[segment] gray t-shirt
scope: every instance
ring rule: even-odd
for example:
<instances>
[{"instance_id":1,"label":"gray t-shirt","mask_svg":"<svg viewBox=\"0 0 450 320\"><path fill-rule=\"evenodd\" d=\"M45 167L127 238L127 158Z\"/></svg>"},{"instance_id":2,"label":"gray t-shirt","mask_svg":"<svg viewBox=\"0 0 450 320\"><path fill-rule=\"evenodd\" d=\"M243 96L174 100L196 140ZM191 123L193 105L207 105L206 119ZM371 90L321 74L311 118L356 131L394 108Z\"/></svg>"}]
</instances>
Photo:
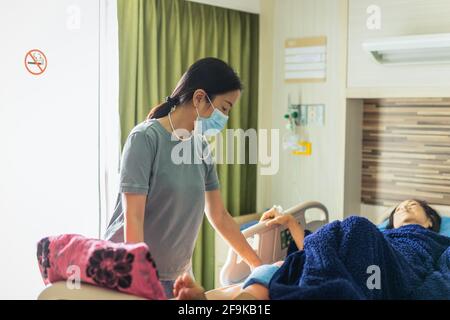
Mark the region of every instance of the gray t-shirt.
<instances>
[{"instance_id":1,"label":"gray t-shirt","mask_svg":"<svg viewBox=\"0 0 450 320\"><path fill-rule=\"evenodd\" d=\"M158 269L161 280L174 280L178 276L189 269L197 235L204 215L205 199L205 191L211 191L220 188L215 167L210 157L204 161L192 160L192 164L183 163L175 164L171 157L173 148L186 150L191 149L191 154L185 153L193 159L195 146L191 141L172 141L172 135L156 120L149 120L139 124L130 133L124 146L121 162L119 193L114 212L106 232L105 238L112 241L119 242L124 242L124 214L121 193L132 193L147 194L144 223L144 241L149 247ZM190 146L185 148L181 145L186 143Z\"/></svg>"}]
</instances>

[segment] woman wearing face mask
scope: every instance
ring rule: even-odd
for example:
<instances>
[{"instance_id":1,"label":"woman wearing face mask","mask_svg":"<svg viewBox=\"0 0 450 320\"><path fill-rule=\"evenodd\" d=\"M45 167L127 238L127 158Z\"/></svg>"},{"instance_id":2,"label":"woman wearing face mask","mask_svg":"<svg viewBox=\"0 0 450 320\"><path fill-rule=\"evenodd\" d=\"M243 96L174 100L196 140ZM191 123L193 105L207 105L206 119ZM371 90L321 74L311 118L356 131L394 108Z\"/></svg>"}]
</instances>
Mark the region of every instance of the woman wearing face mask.
<instances>
[{"instance_id":1,"label":"woman wearing face mask","mask_svg":"<svg viewBox=\"0 0 450 320\"><path fill-rule=\"evenodd\" d=\"M210 223L248 264L254 269L262 263L241 233L239 227L225 208L221 198L216 170L204 147L199 151L193 142L198 136L210 133L216 133L225 127L230 112L240 96L242 88L241 81L233 69L224 62L214 58L205 58L193 64L181 79L172 94L160 105L152 109L146 121L137 125L130 133L125 144L122 156L120 176L120 191L114 214L107 229L106 238L114 241L132 243L144 242L148 244L158 269L160 278L169 299L173 296L173 283L178 276L186 272L192 273L191 260L196 238L205 212ZM190 150L187 155L172 151L181 144L186 144L182 150ZM188 163L175 159L180 156L184 159L193 159Z\"/></svg>"}]
</instances>

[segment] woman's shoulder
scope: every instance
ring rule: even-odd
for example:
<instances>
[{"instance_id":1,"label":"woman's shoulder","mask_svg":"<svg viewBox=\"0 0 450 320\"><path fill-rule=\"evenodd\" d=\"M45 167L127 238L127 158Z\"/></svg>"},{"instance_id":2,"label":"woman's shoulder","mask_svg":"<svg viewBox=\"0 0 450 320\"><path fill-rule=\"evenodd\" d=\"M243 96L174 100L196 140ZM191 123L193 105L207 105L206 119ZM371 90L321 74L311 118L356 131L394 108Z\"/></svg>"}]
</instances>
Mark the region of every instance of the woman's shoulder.
<instances>
[{"instance_id":1,"label":"woman's shoulder","mask_svg":"<svg viewBox=\"0 0 450 320\"><path fill-rule=\"evenodd\" d=\"M130 148L147 149L155 152L156 150L162 135L158 127L158 121L152 119L140 123L135 126L130 132L127 138L124 148Z\"/></svg>"},{"instance_id":2,"label":"woman's shoulder","mask_svg":"<svg viewBox=\"0 0 450 320\"><path fill-rule=\"evenodd\" d=\"M157 138L161 133L158 126L160 126L159 122L155 119L150 119L152 120L147 120L142 122L138 124L130 131L129 136L137 135L142 136L146 136L150 138Z\"/></svg>"},{"instance_id":3,"label":"woman's shoulder","mask_svg":"<svg viewBox=\"0 0 450 320\"><path fill-rule=\"evenodd\" d=\"M142 122L137 124L130 132L130 135L136 133L146 133L151 129L153 128L154 129L157 124L157 120L156 119L152 119L150 120L146 120Z\"/></svg>"}]
</instances>

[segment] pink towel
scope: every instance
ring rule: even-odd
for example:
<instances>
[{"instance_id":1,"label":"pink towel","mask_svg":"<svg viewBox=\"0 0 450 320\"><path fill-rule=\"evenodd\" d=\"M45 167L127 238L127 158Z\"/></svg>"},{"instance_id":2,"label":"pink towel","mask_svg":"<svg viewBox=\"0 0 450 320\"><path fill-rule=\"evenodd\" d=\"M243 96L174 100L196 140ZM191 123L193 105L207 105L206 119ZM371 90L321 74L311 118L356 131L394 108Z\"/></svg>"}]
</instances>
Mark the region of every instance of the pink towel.
<instances>
[{"instance_id":1,"label":"pink towel","mask_svg":"<svg viewBox=\"0 0 450 320\"><path fill-rule=\"evenodd\" d=\"M115 243L103 240L89 239L79 235L66 235L56 236L44 238L38 242L37 256L40 270L45 284L73 278L76 274L73 270L79 270L80 281L87 283L154 300L163 300L167 297L160 282L155 264L151 256L148 246L144 243L133 244Z\"/></svg>"}]
</instances>

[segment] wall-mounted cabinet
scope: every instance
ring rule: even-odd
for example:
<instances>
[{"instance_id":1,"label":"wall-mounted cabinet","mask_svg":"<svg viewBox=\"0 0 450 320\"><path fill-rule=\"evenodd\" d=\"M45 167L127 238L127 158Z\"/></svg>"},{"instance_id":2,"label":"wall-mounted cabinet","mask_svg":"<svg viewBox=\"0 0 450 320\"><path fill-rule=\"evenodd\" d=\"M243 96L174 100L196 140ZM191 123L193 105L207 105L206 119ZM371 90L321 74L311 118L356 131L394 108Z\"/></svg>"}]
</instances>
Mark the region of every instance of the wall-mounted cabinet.
<instances>
[{"instance_id":1,"label":"wall-mounted cabinet","mask_svg":"<svg viewBox=\"0 0 450 320\"><path fill-rule=\"evenodd\" d=\"M349 0L348 62L348 97L397 96L396 92L403 96L408 96L408 90L414 95L412 88L420 87L424 96L442 96L442 90L436 89L450 86L450 63L416 64L382 64L363 48L363 44L378 39L411 35L438 34L450 32L450 2L446 0L412 0L407 2L400 0ZM385 88L387 93L383 94Z\"/></svg>"}]
</instances>

